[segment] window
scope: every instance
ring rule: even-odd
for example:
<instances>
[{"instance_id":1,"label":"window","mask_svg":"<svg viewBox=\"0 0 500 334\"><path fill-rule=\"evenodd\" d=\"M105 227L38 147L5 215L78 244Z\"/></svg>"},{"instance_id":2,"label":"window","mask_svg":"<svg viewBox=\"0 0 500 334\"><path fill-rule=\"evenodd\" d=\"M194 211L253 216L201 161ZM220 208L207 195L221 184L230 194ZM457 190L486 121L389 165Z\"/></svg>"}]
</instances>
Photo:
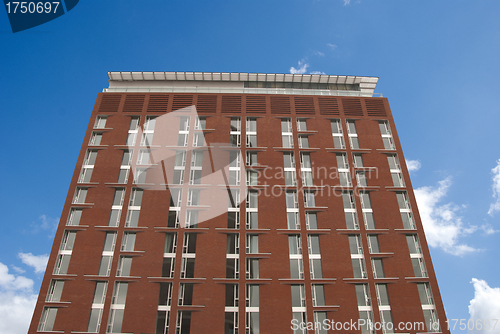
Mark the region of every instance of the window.
<instances>
[{"instance_id":1,"label":"window","mask_svg":"<svg viewBox=\"0 0 500 334\"><path fill-rule=\"evenodd\" d=\"M247 118L246 127L246 146L249 147L257 147L257 120L254 118Z\"/></svg>"},{"instance_id":2,"label":"window","mask_svg":"<svg viewBox=\"0 0 500 334\"><path fill-rule=\"evenodd\" d=\"M156 116L148 116L144 124L143 129L143 133L141 141L141 145L144 146L151 146L152 144L154 131L156 120Z\"/></svg>"},{"instance_id":3,"label":"window","mask_svg":"<svg viewBox=\"0 0 500 334\"><path fill-rule=\"evenodd\" d=\"M188 192L187 206L196 206L200 205L200 194L201 190L199 189L189 189Z\"/></svg>"},{"instance_id":4,"label":"window","mask_svg":"<svg viewBox=\"0 0 500 334\"><path fill-rule=\"evenodd\" d=\"M230 145L236 147L240 147L241 145L241 120L239 117L238 117L231 118L230 142Z\"/></svg>"},{"instance_id":5,"label":"window","mask_svg":"<svg viewBox=\"0 0 500 334\"><path fill-rule=\"evenodd\" d=\"M346 225L347 229L351 229L358 230L359 228L356 211L355 204L354 195L352 191L346 191L342 193L342 197L344 206L345 217L346 221Z\"/></svg>"},{"instance_id":6,"label":"window","mask_svg":"<svg viewBox=\"0 0 500 334\"><path fill-rule=\"evenodd\" d=\"M286 198L287 218L287 228L290 229L300 229L300 225L298 207L298 201L297 192L295 191L287 191L285 194Z\"/></svg>"},{"instance_id":7,"label":"window","mask_svg":"<svg viewBox=\"0 0 500 334\"><path fill-rule=\"evenodd\" d=\"M305 216L306 218L306 226L308 230L314 230L318 229L317 219L317 215L316 212L306 212Z\"/></svg>"},{"instance_id":8,"label":"window","mask_svg":"<svg viewBox=\"0 0 500 334\"><path fill-rule=\"evenodd\" d=\"M89 146L97 146L101 145L102 135L102 133L98 132L92 132L89 143Z\"/></svg>"},{"instance_id":9,"label":"window","mask_svg":"<svg viewBox=\"0 0 500 334\"><path fill-rule=\"evenodd\" d=\"M325 306L325 302L324 285L320 284L311 284L312 290L313 306Z\"/></svg>"},{"instance_id":10,"label":"window","mask_svg":"<svg viewBox=\"0 0 500 334\"><path fill-rule=\"evenodd\" d=\"M42 316L41 316L38 328L38 331L52 331L58 309L53 307L45 307L42 312Z\"/></svg>"},{"instance_id":11,"label":"window","mask_svg":"<svg viewBox=\"0 0 500 334\"><path fill-rule=\"evenodd\" d=\"M175 259L174 257L165 257L163 258L162 271L162 277L167 278L173 278L174 275Z\"/></svg>"},{"instance_id":12,"label":"window","mask_svg":"<svg viewBox=\"0 0 500 334\"><path fill-rule=\"evenodd\" d=\"M373 274L374 278L384 278L385 276L382 259L378 258L373 258L372 260L372 264Z\"/></svg>"},{"instance_id":13,"label":"window","mask_svg":"<svg viewBox=\"0 0 500 334\"><path fill-rule=\"evenodd\" d=\"M379 121L379 128L381 133L384 146L384 149L389 150L394 150L395 148L392 136L389 125L387 121Z\"/></svg>"},{"instance_id":14,"label":"window","mask_svg":"<svg viewBox=\"0 0 500 334\"><path fill-rule=\"evenodd\" d=\"M137 159L137 165L145 165L149 164L150 158L150 149L140 149L139 152Z\"/></svg>"},{"instance_id":15,"label":"window","mask_svg":"<svg viewBox=\"0 0 500 334\"><path fill-rule=\"evenodd\" d=\"M363 168L364 166L362 156L362 154L354 153L356 154L353 154L354 167L357 168Z\"/></svg>"},{"instance_id":16,"label":"window","mask_svg":"<svg viewBox=\"0 0 500 334\"><path fill-rule=\"evenodd\" d=\"M134 251L135 242L136 238L136 233L126 232L124 232L122 240L121 251Z\"/></svg>"},{"instance_id":17,"label":"window","mask_svg":"<svg viewBox=\"0 0 500 334\"><path fill-rule=\"evenodd\" d=\"M139 125L139 117L131 117L131 119L128 132L126 143L126 145L130 146L134 146L135 144L136 139L138 131Z\"/></svg>"},{"instance_id":18,"label":"window","mask_svg":"<svg viewBox=\"0 0 500 334\"><path fill-rule=\"evenodd\" d=\"M315 324L320 322L322 325L327 318L327 313L323 311L314 311L314 318ZM327 330L322 326L318 326L316 327L315 328L315 334L328 334L329 331Z\"/></svg>"},{"instance_id":19,"label":"window","mask_svg":"<svg viewBox=\"0 0 500 334\"><path fill-rule=\"evenodd\" d=\"M331 120L332 136L333 135L334 148L339 149L345 149L342 127L340 121L341 120L336 119L335 120Z\"/></svg>"},{"instance_id":20,"label":"window","mask_svg":"<svg viewBox=\"0 0 500 334\"><path fill-rule=\"evenodd\" d=\"M246 250L247 254L254 254L259 253L259 246L258 239L258 235L252 234L247 234L247 239Z\"/></svg>"},{"instance_id":21,"label":"window","mask_svg":"<svg viewBox=\"0 0 500 334\"><path fill-rule=\"evenodd\" d=\"M55 265L53 274L56 275L63 275L67 274L67 272L71 255L69 254L59 254L56 260L56 265Z\"/></svg>"},{"instance_id":22,"label":"window","mask_svg":"<svg viewBox=\"0 0 500 334\"><path fill-rule=\"evenodd\" d=\"M352 264L353 268L353 277L356 278L367 278L367 275L365 265L364 258L360 257L356 257L351 259Z\"/></svg>"},{"instance_id":23,"label":"window","mask_svg":"<svg viewBox=\"0 0 500 334\"><path fill-rule=\"evenodd\" d=\"M231 279L238 279L239 277L239 259L237 258L226 258L226 278Z\"/></svg>"},{"instance_id":24,"label":"window","mask_svg":"<svg viewBox=\"0 0 500 334\"><path fill-rule=\"evenodd\" d=\"M292 284L291 286L292 304L292 308L305 308L306 306L306 302L305 289L303 284Z\"/></svg>"},{"instance_id":25,"label":"window","mask_svg":"<svg viewBox=\"0 0 500 334\"><path fill-rule=\"evenodd\" d=\"M302 178L303 186L312 186L313 184L313 177L312 173L311 164L310 154L308 153L301 153L301 164Z\"/></svg>"},{"instance_id":26,"label":"window","mask_svg":"<svg viewBox=\"0 0 500 334\"><path fill-rule=\"evenodd\" d=\"M95 121L94 128L95 129L101 129L105 128L106 123L107 119L107 116L98 116Z\"/></svg>"},{"instance_id":27,"label":"window","mask_svg":"<svg viewBox=\"0 0 500 334\"><path fill-rule=\"evenodd\" d=\"M178 305L181 306L187 306L192 305L194 283L180 283L179 288Z\"/></svg>"},{"instance_id":28,"label":"window","mask_svg":"<svg viewBox=\"0 0 500 334\"><path fill-rule=\"evenodd\" d=\"M367 192L360 192L359 196L360 198L362 208L363 216L365 223L365 228L368 229L376 229L373 213L372 207L371 205L370 194Z\"/></svg>"},{"instance_id":29,"label":"window","mask_svg":"<svg viewBox=\"0 0 500 334\"><path fill-rule=\"evenodd\" d=\"M294 322L296 322L298 324L303 323L307 323L306 313L305 311L301 311L295 312L293 310L294 308L292 307L292 315ZM306 334L307 332L306 328L302 329L301 330L300 327L292 331L295 334Z\"/></svg>"},{"instance_id":30,"label":"window","mask_svg":"<svg viewBox=\"0 0 500 334\"><path fill-rule=\"evenodd\" d=\"M421 302L422 305L430 305L434 306L434 302L431 289L430 284L426 282L427 283L417 283L417 287L419 295Z\"/></svg>"},{"instance_id":31,"label":"window","mask_svg":"<svg viewBox=\"0 0 500 334\"><path fill-rule=\"evenodd\" d=\"M368 187L367 180L366 172L362 171L357 171L356 174L357 183L359 187Z\"/></svg>"},{"instance_id":32,"label":"window","mask_svg":"<svg viewBox=\"0 0 500 334\"><path fill-rule=\"evenodd\" d=\"M304 203L305 207L314 207L316 206L315 199L315 192L313 191L304 191Z\"/></svg>"},{"instance_id":33,"label":"window","mask_svg":"<svg viewBox=\"0 0 500 334\"><path fill-rule=\"evenodd\" d=\"M248 166L254 166L258 165L257 158L257 152L247 151L247 155L246 164Z\"/></svg>"},{"instance_id":34,"label":"window","mask_svg":"<svg viewBox=\"0 0 500 334\"><path fill-rule=\"evenodd\" d=\"M97 151L93 150L88 150L86 154L86 156L83 162L82 168L78 181L80 183L89 183L91 180L91 178L97 155Z\"/></svg>"},{"instance_id":35,"label":"window","mask_svg":"<svg viewBox=\"0 0 500 334\"><path fill-rule=\"evenodd\" d=\"M300 131L307 131L307 126L306 119L304 118L298 118L297 121L297 130Z\"/></svg>"},{"instance_id":36,"label":"window","mask_svg":"<svg viewBox=\"0 0 500 334\"><path fill-rule=\"evenodd\" d=\"M238 284L226 284L225 289L226 293L225 294L225 325L224 334L232 334L237 333L238 325L238 316L239 294L239 288Z\"/></svg>"},{"instance_id":37,"label":"window","mask_svg":"<svg viewBox=\"0 0 500 334\"><path fill-rule=\"evenodd\" d=\"M354 120L347 120L346 123L348 132L349 142L350 140L350 145L352 149L358 149L360 148L359 141Z\"/></svg>"},{"instance_id":38,"label":"window","mask_svg":"<svg viewBox=\"0 0 500 334\"><path fill-rule=\"evenodd\" d=\"M96 282L96 286L95 288L93 301L88 325L87 332L94 333L99 333L102 318L102 314L107 290L107 282Z\"/></svg>"},{"instance_id":39,"label":"window","mask_svg":"<svg viewBox=\"0 0 500 334\"><path fill-rule=\"evenodd\" d=\"M83 188L77 187L79 188L76 188L75 194L73 198L73 204L84 204L87 194L87 188Z\"/></svg>"},{"instance_id":40,"label":"window","mask_svg":"<svg viewBox=\"0 0 500 334\"><path fill-rule=\"evenodd\" d=\"M61 301L61 297L64 285L64 281L62 280L51 280L51 281L46 298L47 303L48 302L59 302Z\"/></svg>"},{"instance_id":41,"label":"window","mask_svg":"<svg viewBox=\"0 0 500 334\"><path fill-rule=\"evenodd\" d=\"M74 244L76 236L76 232L74 231L65 231L62 239L60 247L60 251L72 251Z\"/></svg>"},{"instance_id":42,"label":"window","mask_svg":"<svg viewBox=\"0 0 500 334\"><path fill-rule=\"evenodd\" d=\"M289 241L289 254L292 255L300 255L302 254L302 250L301 243L300 235L289 235L288 239Z\"/></svg>"},{"instance_id":43,"label":"window","mask_svg":"<svg viewBox=\"0 0 500 334\"><path fill-rule=\"evenodd\" d=\"M130 198L127 216L125 227L137 227L138 225L140 210L140 208L142 200L143 190L137 188L133 188L131 193Z\"/></svg>"},{"instance_id":44,"label":"window","mask_svg":"<svg viewBox=\"0 0 500 334\"><path fill-rule=\"evenodd\" d=\"M147 170L149 169L142 167L138 167L135 169L134 178L134 183L137 184L141 184L146 183Z\"/></svg>"},{"instance_id":45,"label":"window","mask_svg":"<svg viewBox=\"0 0 500 334\"><path fill-rule=\"evenodd\" d=\"M66 225L69 226L74 226L79 225L83 209L71 208Z\"/></svg>"},{"instance_id":46,"label":"window","mask_svg":"<svg viewBox=\"0 0 500 334\"><path fill-rule=\"evenodd\" d=\"M299 147L300 148L304 149L305 148L309 148L309 144L308 137L307 135L300 135L299 137L298 135Z\"/></svg>"},{"instance_id":47,"label":"window","mask_svg":"<svg viewBox=\"0 0 500 334\"><path fill-rule=\"evenodd\" d=\"M121 333L121 330L124 313L124 310L126 298L128 286L128 283L124 282L116 282L115 285L111 304L109 318L106 333Z\"/></svg>"},{"instance_id":48,"label":"window","mask_svg":"<svg viewBox=\"0 0 500 334\"><path fill-rule=\"evenodd\" d=\"M308 235L308 240L309 260L311 279L315 279L322 278L321 254L320 252L319 235Z\"/></svg>"},{"instance_id":49,"label":"window","mask_svg":"<svg viewBox=\"0 0 500 334\"><path fill-rule=\"evenodd\" d=\"M198 220L199 212L196 210L186 210L186 216L185 227L188 228L197 228L198 226Z\"/></svg>"},{"instance_id":50,"label":"window","mask_svg":"<svg viewBox=\"0 0 500 334\"><path fill-rule=\"evenodd\" d=\"M226 254L239 254L239 234L232 233L227 235L227 245Z\"/></svg>"},{"instance_id":51,"label":"window","mask_svg":"<svg viewBox=\"0 0 500 334\"><path fill-rule=\"evenodd\" d=\"M247 265L246 278L249 279L258 279L259 277L259 260L254 258L247 258Z\"/></svg>"},{"instance_id":52,"label":"window","mask_svg":"<svg viewBox=\"0 0 500 334\"><path fill-rule=\"evenodd\" d=\"M350 250L351 255L363 255L363 250L360 235L349 235L348 238L349 242Z\"/></svg>"},{"instance_id":53,"label":"window","mask_svg":"<svg viewBox=\"0 0 500 334\"><path fill-rule=\"evenodd\" d=\"M117 232L107 232L105 238L102 254L101 261L98 274L100 276L110 276L111 265L115 247Z\"/></svg>"},{"instance_id":54,"label":"window","mask_svg":"<svg viewBox=\"0 0 500 334\"><path fill-rule=\"evenodd\" d=\"M361 306L371 306L371 301L369 289L367 284L356 284L355 287L357 298L358 307Z\"/></svg>"},{"instance_id":55,"label":"window","mask_svg":"<svg viewBox=\"0 0 500 334\"><path fill-rule=\"evenodd\" d=\"M293 140L292 125L291 120L290 118L286 118L281 120L282 138L282 147L287 148L293 148Z\"/></svg>"},{"instance_id":56,"label":"window","mask_svg":"<svg viewBox=\"0 0 500 334\"><path fill-rule=\"evenodd\" d=\"M247 170L247 179L246 181L248 186L254 186L258 185L258 172L255 170Z\"/></svg>"},{"instance_id":57,"label":"window","mask_svg":"<svg viewBox=\"0 0 500 334\"><path fill-rule=\"evenodd\" d=\"M206 118L204 117L196 117L195 120L195 130L205 130L206 128Z\"/></svg>"},{"instance_id":58,"label":"window","mask_svg":"<svg viewBox=\"0 0 500 334\"><path fill-rule=\"evenodd\" d=\"M246 333L253 334L260 334L259 323L259 285L247 285L246 311Z\"/></svg>"},{"instance_id":59,"label":"window","mask_svg":"<svg viewBox=\"0 0 500 334\"><path fill-rule=\"evenodd\" d=\"M336 156L338 172L339 173L340 185L344 187L348 187L352 186L350 173L349 170L349 165L347 157L347 155L343 153L340 153L336 155Z\"/></svg>"},{"instance_id":60,"label":"window","mask_svg":"<svg viewBox=\"0 0 500 334\"><path fill-rule=\"evenodd\" d=\"M239 229L240 218L239 211L235 212L228 212L228 228L231 229Z\"/></svg>"},{"instance_id":61,"label":"window","mask_svg":"<svg viewBox=\"0 0 500 334\"><path fill-rule=\"evenodd\" d=\"M370 254L373 254L380 253L380 249L377 235L368 235L368 243Z\"/></svg>"},{"instance_id":62,"label":"window","mask_svg":"<svg viewBox=\"0 0 500 334\"><path fill-rule=\"evenodd\" d=\"M195 258L188 258L184 257L182 258L181 269L181 278L194 278L194 272Z\"/></svg>"},{"instance_id":63,"label":"window","mask_svg":"<svg viewBox=\"0 0 500 334\"><path fill-rule=\"evenodd\" d=\"M419 240L417 235L407 235L406 237L409 250L410 254L422 254L422 251Z\"/></svg>"},{"instance_id":64,"label":"window","mask_svg":"<svg viewBox=\"0 0 500 334\"><path fill-rule=\"evenodd\" d=\"M177 318L176 329L176 333L181 334L189 334L190 332L191 315L191 311L178 311Z\"/></svg>"},{"instance_id":65,"label":"window","mask_svg":"<svg viewBox=\"0 0 500 334\"><path fill-rule=\"evenodd\" d=\"M416 258L411 258L411 260L414 272L415 277L428 277L428 276L424 260L422 257L418 257Z\"/></svg>"},{"instance_id":66,"label":"window","mask_svg":"<svg viewBox=\"0 0 500 334\"><path fill-rule=\"evenodd\" d=\"M112 205L108 226L113 226L115 227L119 225L119 223L125 192L125 188L116 188L115 192Z\"/></svg>"}]
</instances>

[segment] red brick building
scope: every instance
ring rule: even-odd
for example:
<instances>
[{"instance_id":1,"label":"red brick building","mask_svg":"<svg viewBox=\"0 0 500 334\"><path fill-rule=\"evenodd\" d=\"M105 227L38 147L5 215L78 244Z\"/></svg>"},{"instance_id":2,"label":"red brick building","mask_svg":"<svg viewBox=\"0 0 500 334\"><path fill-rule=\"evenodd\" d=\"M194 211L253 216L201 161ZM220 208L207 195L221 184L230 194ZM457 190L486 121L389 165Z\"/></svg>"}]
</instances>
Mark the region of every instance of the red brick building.
<instances>
[{"instance_id":1,"label":"red brick building","mask_svg":"<svg viewBox=\"0 0 500 334\"><path fill-rule=\"evenodd\" d=\"M66 199L29 333L197 333L387 333L446 332L446 318L405 161L388 102L383 97L372 97L378 78L322 75L178 72L109 72L110 87L98 95Z\"/></svg>"}]
</instances>

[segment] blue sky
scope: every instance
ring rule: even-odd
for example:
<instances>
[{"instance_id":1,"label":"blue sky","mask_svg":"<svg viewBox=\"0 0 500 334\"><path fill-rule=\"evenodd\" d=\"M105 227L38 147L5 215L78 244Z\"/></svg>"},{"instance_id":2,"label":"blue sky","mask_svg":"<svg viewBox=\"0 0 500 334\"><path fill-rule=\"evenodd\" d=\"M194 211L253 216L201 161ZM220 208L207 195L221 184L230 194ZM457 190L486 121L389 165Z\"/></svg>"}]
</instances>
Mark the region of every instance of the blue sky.
<instances>
[{"instance_id":1,"label":"blue sky","mask_svg":"<svg viewBox=\"0 0 500 334\"><path fill-rule=\"evenodd\" d=\"M500 198L499 136L500 108L498 101L498 79L500 75L500 1L375 1L371 0L203 1L81 1L72 11L49 23L15 34L11 32L6 13L0 13L0 110L5 126L1 134L5 159L0 168L4 177L0 195L1 221L3 232L0 236L0 309L6 309L0 316L0 333L24 333L31 318L32 307L43 276L44 255L50 252L54 233L97 93L107 86L107 71L191 71L288 73L292 70L307 73L315 71L338 75L376 76L380 78L376 91L389 99L406 159L418 161L421 167L411 172L413 186L416 192L445 308L449 319L500 318L500 290L499 247L500 213L494 205Z\"/></svg>"}]
</instances>

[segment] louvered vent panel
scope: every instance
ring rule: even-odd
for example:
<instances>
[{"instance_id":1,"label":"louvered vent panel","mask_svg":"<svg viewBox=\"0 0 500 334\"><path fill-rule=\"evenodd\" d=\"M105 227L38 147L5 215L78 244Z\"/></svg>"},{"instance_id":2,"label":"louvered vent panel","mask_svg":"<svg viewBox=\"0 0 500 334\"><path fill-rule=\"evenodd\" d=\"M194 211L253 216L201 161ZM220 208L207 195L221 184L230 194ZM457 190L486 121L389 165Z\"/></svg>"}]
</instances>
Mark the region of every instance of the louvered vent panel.
<instances>
[{"instance_id":1,"label":"louvered vent panel","mask_svg":"<svg viewBox=\"0 0 500 334\"><path fill-rule=\"evenodd\" d=\"M197 105L196 107L198 112L205 113L214 113L216 112L217 100L217 96L213 95L198 95Z\"/></svg>"},{"instance_id":2,"label":"louvered vent panel","mask_svg":"<svg viewBox=\"0 0 500 334\"><path fill-rule=\"evenodd\" d=\"M363 116L363 113L360 99L342 99L343 108L345 117L346 116Z\"/></svg>"},{"instance_id":3,"label":"louvered vent panel","mask_svg":"<svg viewBox=\"0 0 500 334\"><path fill-rule=\"evenodd\" d=\"M271 113L274 114L290 114L290 101L289 97L281 96L271 96Z\"/></svg>"},{"instance_id":4,"label":"louvered vent panel","mask_svg":"<svg viewBox=\"0 0 500 334\"><path fill-rule=\"evenodd\" d=\"M222 100L221 111L223 113L240 113L241 111L241 96L222 96Z\"/></svg>"},{"instance_id":5,"label":"louvered vent panel","mask_svg":"<svg viewBox=\"0 0 500 334\"><path fill-rule=\"evenodd\" d=\"M117 112L120 104L122 94L103 94L99 107L99 112Z\"/></svg>"},{"instance_id":6,"label":"louvered vent panel","mask_svg":"<svg viewBox=\"0 0 500 334\"><path fill-rule=\"evenodd\" d=\"M318 100L320 112L320 114L325 115L340 115L340 112L338 103L337 98L325 97L319 97Z\"/></svg>"},{"instance_id":7,"label":"louvered vent panel","mask_svg":"<svg viewBox=\"0 0 500 334\"><path fill-rule=\"evenodd\" d=\"M249 113L265 113L266 111L266 105L265 96L253 95L247 95L246 98L246 112Z\"/></svg>"},{"instance_id":8,"label":"louvered vent panel","mask_svg":"<svg viewBox=\"0 0 500 334\"><path fill-rule=\"evenodd\" d=\"M149 102L147 107L147 111L150 112L166 112L167 110L168 103L169 99L169 95L165 94L160 94L162 95L150 95Z\"/></svg>"},{"instance_id":9,"label":"louvered vent panel","mask_svg":"<svg viewBox=\"0 0 500 334\"><path fill-rule=\"evenodd\" d=\"M315 113L313 97L296 97L294 98L295 104L295 110L297 114L313 114Z\"/></svg>"},{"instance_id":10,"label":"louvered vent panel","mask_svg":"<svg viewBox=\"0 0 500 334\"><path fill-rule=\"evenodd\" d=\"M183 108L193 105L193 95L189 94L177 94L173 96L173 100L172 111L176 111Z\"/></svg>"},{"instance_id":11,"label":"louvered vent panel","mask_svg":"<svg viewBox=\"0 0 500 334\"><path fill-rule=\"evenodd\" d=\"M385 108L384 102L383 100L375 99L365 99L365 103L367 111L368 116L387 116L387 114Z\"/></svg>"},{"instance_id":12,"label":"louvered vent panel","mask_svg":"<svg viewBox=\"0 0 500 334\"><path fill-rule=\"evenodd\" d=\"M126 96L124 105L123 110L125 112L141 112L144 103L145 97L145 95L143 95L127 94Z\"/></svg>"}]
</instances>

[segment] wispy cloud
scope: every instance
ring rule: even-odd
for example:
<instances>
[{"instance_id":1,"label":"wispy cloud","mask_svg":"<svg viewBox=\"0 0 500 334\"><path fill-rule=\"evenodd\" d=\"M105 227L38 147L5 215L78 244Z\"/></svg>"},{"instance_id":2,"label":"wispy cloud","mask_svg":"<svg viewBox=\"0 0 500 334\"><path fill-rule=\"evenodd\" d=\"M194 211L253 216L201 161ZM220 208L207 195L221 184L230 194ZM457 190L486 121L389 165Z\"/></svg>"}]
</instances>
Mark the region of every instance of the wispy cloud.
<instances>
[{"instance_id":1,"label":"wispy cloud","mask_svg":"<svg viewBox=\"0 0 500 334\"><path fill-rule=\"evenodd\" d=\"M315 51L314 54L318 56L325 56L325 54L323 52L319 51Z\"/></svg>"},{"instance_id":2,"label":"wispy cloud","mask_svg":"<svg viewBox=\"0 0 500 334\"><path fill-rule=\"evenodd\" d=\"M304 59L300 61L298 61L298 67L296 68L292 66L290 69L290 73L293 74L305 74L307 71L308 66L309 68L309 64L305 63Z\"/></svg>"},{"instance_id":3,"label":"wispy cloud","mask_svg":"<svg viewBox=\"0 0 500 334\"><path fill-rule=\"evenodd\" d=\"M318 74L322 75L326 73L325 72L319 71L311 71L310 74Z\"/></svg>"},{"instance_id":4,"label":"wispy cloud","mask_svg":"<svg viewBox=\"0 0 500 334\"><path fill-rule=\"evenodd\" d=\"M45 254L43 255L34 255L31 253L19 253L18 255L22 262L27 265L33 267L35 271L35 273L40 273L44 272L48 261L49 256Z\"/></svg>"},{"instance_id":5,"label":"wispy cloud","mask_svg":"<svg viewBox=\"0 0 500 334\"><path fill-rule=\"evenodd\" d=\"M498 328L499 324L495 324L497 328L493 329L493 319L497 319L500 314L500 288L496 287L494 288L490 287L486 281L473 278L471 282L474 287L474 298L470 301L469 310L470 318L476 323L477 320L481 319L482 328L479 330L475 327L467 332L470 334L490 334L499 333ZM485 329L485 324L483 323L485 319L489 319L490 323L489 329Z\"/></svg>"},{"instance_id":6,"label":"wispy cloud","mask_svg":"<svg viewBox=\"0 0 500 334\"><path fill-rule=\"evenodd\" d=\"M472 233L477 230L477 226L472 226L466 227L462 221L462 217L458 213L463 208L451 202L446 204L439 204L446 195L448 190L452 183L452 178L448 176L445 180L439 181L437 186L433 187L428 186L419 188L415 190L415 194L420 214L428 243L432 247L438 247L451 254L459 256L479 250L459 242L459 238Z\"/></svg>"},{"instance_id":7,"label":"wispy cloud","mask_svg":"<svg viewBox=\"0 0 500 334\"><path fill-rule=\"evenodd\" d=\"M17 276L10 274L7 266L0 262L0 333L7 334L17 334L26 333L28 329L36 301L37 295L33 293L33 289L34 281L23 276Z\"/></svg>"},{"instance_id":8,"label":"wispy cloud","mask_svg":"<svg viewBox=\"0 0 500 334\"><path fill-rule=\"evenodd\" d=\"M336 44L328 43L327 46L331 48L333 50L337 48L337 45Z\"/></svg>"},{"instance_id":9,"label":"wispy cloud","mask_svg":"<svg viewBox=\"0 0 500 334\"><path fill-rule=\"evenodd\" d=\"M349 5L351 1L352 0L343 0L344 4L344 6Z\"/></svg>"},{"instance_id":10,"label":"wispy cloud","mask_svg":"<svg viewBox=\"0 0 500 334\"><path fill-rule=\"evenodd\" d=\"M413 172L417 171L421 168L421 164L419 160L406 160L406 162L407 168L409 172Z\"/></svg>"},{"instance_id":11,"label":"wispy cloud","mask_svg":"<svg viewBox=\"0 0 500 334\"><path fill-rule=\"evenodd\" d=\"M36 234L42 231L48 232L50 234L46 235L50 238L53 238L59 222L59 218L53 218L46 215L40 215L38 221L34 222L30 224L30 229L29 231L25 231L25 233Z\"/></svg>"},{"instance_id":12,"label":"wispy cloud","mask_svg":"<svg viewBox=\"0 0 500 334\"><path fill-rule=\"evenodd\" d=\"M491 170L492 174L493 174L492 181L493 196L496 200L495 202L491 204L488 213L491 217L496 211L500 211L500 159L498 160L497 161L497 166Z\"/></svg>"}]
</instances>

